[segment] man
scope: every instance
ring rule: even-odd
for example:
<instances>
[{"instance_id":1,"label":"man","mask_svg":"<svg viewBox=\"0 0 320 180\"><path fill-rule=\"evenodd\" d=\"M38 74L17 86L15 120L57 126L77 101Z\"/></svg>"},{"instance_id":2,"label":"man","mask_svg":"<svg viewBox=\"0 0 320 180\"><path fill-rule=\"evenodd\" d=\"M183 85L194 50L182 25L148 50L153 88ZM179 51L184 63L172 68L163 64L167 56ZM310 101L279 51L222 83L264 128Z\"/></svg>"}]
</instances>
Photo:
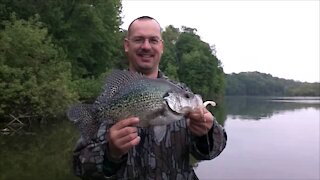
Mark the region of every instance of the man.
<instances>
[{"instance_id":1,"label":"man","mask_svg":"<svg viewBox=\"0 0 320 180\"><path fill-rule=\"evenodd\" d=\"M76 174L86 179L169 179L197 179L190 161L190 155L199 160L209 160L214 158L220 154L225 147L227 138L223 129L215 120L212 114L205 108L195 110L182 119L169 125L164 140L159 143L154 142L151 134L148 128L139 128L135 126L140 122L138 118L134 117L122 120L113 125L102 123L99 129L96 142L86 144L80 139L74 152L74 166ZM171 81L159 71L159 65L163 49L163 42L161 38L161 28L158 22L152 18L145 15L134 20L129 26L127 36L124 42L124 48L129 60L129 70L139 72L150 78L162 78ZM100 103L103 97L98 97L95 103ZM188 90L183 84L174 82L181 87Z\"/></svg>"}]
</instances>

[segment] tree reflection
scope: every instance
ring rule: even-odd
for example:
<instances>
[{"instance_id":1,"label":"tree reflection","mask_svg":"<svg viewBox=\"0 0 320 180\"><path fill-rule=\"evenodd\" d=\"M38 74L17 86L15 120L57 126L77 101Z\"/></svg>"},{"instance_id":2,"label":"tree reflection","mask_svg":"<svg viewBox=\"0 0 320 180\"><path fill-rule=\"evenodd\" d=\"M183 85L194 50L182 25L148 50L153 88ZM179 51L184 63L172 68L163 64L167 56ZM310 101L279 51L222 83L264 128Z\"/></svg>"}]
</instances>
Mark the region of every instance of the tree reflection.
<instances>
[{"instance_id":1,"label":"tree reflection","mask_svg":"<svg viewBox=\"0 0 320 180\"><path fill-rule=\"evenodd\" d=\"M46 125L45 127L34 129L32 134L28 133L21 133L27 131L22 131L11 136L9 135L0 135L1 148L0 151L1 156L0 167L0 179L6 179L10 180L21 179L33 179L31 180L44 179L53 180L78 179L72 173L71 167L71 162L72 149L78 136L73 126L67 120L56 124Z\"/></svg>"},{"instance_id":2,"label":"tree reflection","mask_svg":"<svg viewBox=\"0 0 320 180\"><path fill-rule=\"evenodd\" d=\"M242 119L248 119L259 120L265 118L271 117L272 115L280 113L284 111L293 111L304 108L313 108L320 109L320 99L318 98L313 99L305 98L306 99L300 98L295 98L263 97L225 97L225 109L228 115L235 117L239 117Z\"/></svg>"}]
</instances>

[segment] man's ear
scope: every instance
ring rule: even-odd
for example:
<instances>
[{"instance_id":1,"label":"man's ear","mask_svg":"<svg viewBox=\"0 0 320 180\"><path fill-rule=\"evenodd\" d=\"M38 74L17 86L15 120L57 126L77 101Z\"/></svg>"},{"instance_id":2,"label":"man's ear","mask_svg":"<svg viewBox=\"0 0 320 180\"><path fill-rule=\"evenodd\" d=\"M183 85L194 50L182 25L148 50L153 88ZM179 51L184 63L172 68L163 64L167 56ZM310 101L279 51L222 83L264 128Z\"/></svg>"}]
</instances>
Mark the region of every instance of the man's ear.
<instances>
[{"instance_id":1,"label":"man's ear","mask_svg":"<svg viewBox=\"0 0 320 180\"><path fill-rule=\"evenodd\" d=\"M162 55L164 51L164 43L162 39L161 44L162 48L161 53Z\"/></svg>"},{"instance_id":2,"label":"man's ear","mask_svg":"<svg viewBox=\"0 0 320 180\"><path fill-rule=\"evenodd\" d=\"M129 44L128 39L124 39L124 44L123 42L124 48L124 50L127 54L129 47L128 49Z\"/></svg>"}]
</instances>

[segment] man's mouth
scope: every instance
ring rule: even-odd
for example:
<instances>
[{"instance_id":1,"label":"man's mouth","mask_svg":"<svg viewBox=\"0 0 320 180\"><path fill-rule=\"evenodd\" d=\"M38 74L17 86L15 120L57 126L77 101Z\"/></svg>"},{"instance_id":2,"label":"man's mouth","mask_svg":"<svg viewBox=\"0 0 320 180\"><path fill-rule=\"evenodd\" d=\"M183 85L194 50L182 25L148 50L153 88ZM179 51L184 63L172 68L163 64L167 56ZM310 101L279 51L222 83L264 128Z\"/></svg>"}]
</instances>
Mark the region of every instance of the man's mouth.
<instances>
[{"instance_id":1,"label":"man's mouth","mask_svg":"<svg viewBox=\"0 0 320 180\"><path fill-rule=\"evenodd\" d=\"M151 54L141 54L143 53L137 55L140 57L145 58L151 58L155 56Z\"/></svg>"}]
</instances>

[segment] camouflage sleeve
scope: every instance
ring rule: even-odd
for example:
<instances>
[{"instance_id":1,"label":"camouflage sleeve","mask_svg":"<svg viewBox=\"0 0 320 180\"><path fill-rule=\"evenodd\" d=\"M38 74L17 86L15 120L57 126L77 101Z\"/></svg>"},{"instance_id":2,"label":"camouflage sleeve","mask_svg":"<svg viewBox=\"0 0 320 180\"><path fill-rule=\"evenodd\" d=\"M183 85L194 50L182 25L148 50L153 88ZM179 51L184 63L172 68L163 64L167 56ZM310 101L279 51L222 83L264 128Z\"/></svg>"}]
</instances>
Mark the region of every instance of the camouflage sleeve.
<instances>
[{"instance_id":1,"label":"camouflage sleeve","mask_svg":"<svg viewBox=\"0 0 320 180\"><path fill-rule=\"evenodd\" d=\"M96 179L113 179L113 177L123 164L127 157L123 157L121 160L115 161L109 160L108 156L107 146L107 142L105 138L106 128L106 124L102 123L99 128L96 140L88 143L84 143L84 141L81 137L78 141L74 150L73 157L73 169L75 174L85 180Z\"/></svg>"},{"instance_id":2,"label":"camouflage sleeve","mask_svg":"<svg viewBox=\"0 0 320 180\"><path fill-rule=\"evenodd\" d=\"M219 155L224 149L226 145L227 139L227 135L223 127L214 119L213 127L209 130L208 134L200 137L192 136L193 142L191 150L191 154L198 160L208 160L213 159Z\"/></svg>"}]
</instances>

